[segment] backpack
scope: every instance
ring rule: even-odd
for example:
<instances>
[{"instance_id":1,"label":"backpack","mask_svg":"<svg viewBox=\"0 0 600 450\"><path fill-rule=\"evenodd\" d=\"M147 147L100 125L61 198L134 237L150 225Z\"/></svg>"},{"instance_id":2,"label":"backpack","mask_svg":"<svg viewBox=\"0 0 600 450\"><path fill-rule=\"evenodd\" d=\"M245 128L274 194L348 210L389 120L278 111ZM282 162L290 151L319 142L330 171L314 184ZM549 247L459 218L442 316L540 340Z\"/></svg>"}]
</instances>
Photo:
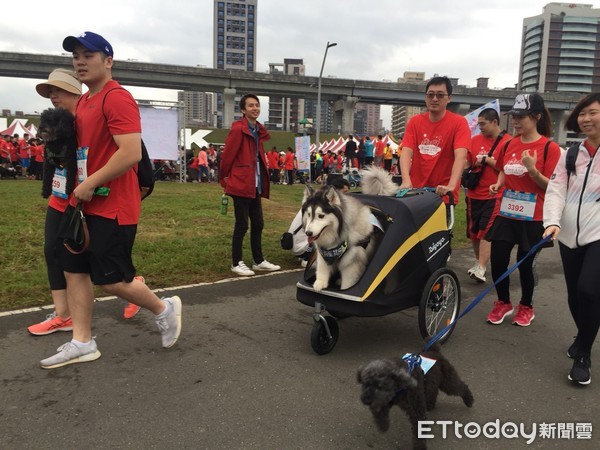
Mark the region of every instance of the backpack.
<instances>
[{"instance_id":1,"label":"backpack","mask_svg":"<svg viewBox=\"0 0 600 450\"><path fill-rule=\"evenodd\" d=\"M575 174L576 166L576 161L578 154L580 143L575 143L568 149L566 154L565 161L566 170L567 170L568 179L570 179L571 174Z\"/></svg>"},{"instance_id":2,"label":"backpack","mask_svg":"<svg viewBox=\"0 0 600 450\"><path fill-rule=\"evenodd\" d=\"M143 139L141 141L141 159L138 163L136 172L138 179L138 183L141 195L141 200L143 200L151 194L154 188L155 183L153 166ZM125 89L121 87L117 87L107 91L104 95L102 102L102 112L106 122L107 120L106 114L104 112L104 105L107 95L112 91L118 89Z\"/></svg>"}]
</instances>

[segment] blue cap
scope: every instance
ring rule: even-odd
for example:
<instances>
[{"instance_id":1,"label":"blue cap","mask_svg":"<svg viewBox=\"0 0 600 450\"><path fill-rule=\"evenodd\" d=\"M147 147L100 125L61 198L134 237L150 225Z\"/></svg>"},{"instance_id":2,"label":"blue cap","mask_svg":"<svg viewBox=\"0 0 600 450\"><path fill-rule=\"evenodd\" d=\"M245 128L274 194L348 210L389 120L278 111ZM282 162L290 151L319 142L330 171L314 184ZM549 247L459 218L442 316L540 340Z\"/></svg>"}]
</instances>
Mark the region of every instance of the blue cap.
<instances>
[{"instance_id":1,"label":"blue cap","mask_svg":"<svg viewBox=\"0 0 600 450\"><path fill-rule=\"evenodd\" d=\"M113 50L111 44L104 38L100 35L89 31L86 31L77 36L68 36L63 41L63 49L67 51L72 52L76 46L80 44L90 51L97 52L102 52L109 56L113 57Z\"/></svg>"}]
</instances>

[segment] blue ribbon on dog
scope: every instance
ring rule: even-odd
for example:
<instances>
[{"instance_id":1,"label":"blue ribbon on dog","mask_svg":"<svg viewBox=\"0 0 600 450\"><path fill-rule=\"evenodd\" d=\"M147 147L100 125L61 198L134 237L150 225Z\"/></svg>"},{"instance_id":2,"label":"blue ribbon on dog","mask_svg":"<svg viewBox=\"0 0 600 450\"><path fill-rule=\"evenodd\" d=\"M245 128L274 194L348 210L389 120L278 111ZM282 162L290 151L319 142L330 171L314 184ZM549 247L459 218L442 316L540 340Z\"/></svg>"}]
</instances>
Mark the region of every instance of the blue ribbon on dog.
<instances>
[{"instance_id":1,"label":"blue ribbon on dog","mask_svg":"<svg viewBox=\"0 0 600 450\"><path fill-rule=\"evenodd\" d=\"M405 355L402 359L406 362L408 366L408 370L409 374L413 373L415 367L421 365L422 359L420 355L416 354L412 353L414 354Z\"/></svg>"},{"instance_id":2,"label":"blue ribbon on dog","mask_svg":"<svg viewBox=\"0 0 600 450\"><path fill-rule=\"evenodd\" d=\"M506 270L494 283L489 286L470 303L461 314L456 317L452 322L435 335L427 342L422 351L426 351L450 329L454 326L457 321L459 320L477 305L496 285L507 277L522 264L523 261L533 254L544 244L550 240L551 236L550 234L532 247L524 257Z\"/></svg>"}]
</instances>

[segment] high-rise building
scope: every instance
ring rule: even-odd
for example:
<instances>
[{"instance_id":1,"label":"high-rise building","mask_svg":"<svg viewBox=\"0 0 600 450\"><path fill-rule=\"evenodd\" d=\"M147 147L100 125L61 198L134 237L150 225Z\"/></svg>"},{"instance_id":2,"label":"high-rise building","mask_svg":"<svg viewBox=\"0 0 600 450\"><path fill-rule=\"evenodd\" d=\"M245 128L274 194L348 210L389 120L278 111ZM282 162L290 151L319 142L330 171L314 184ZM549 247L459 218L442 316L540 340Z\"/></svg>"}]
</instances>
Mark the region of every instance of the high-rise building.
<instances>
[{"instance_id":1,"label":"high-rise building","mask_svg":"<svg viewBox=\"0 0 600 450\"><path fill-rule=\"evenodd\" d=\"M587 4L559 3L550 3L544 7L541 15L523 19L523 28L518 89L524 91L551 92L573 92L586 93L600 90L600 9L593 9L593 5Z\"/></svg>"},{"instance_id":2,"label":"high-rise building","mask_svg":"<svg viewBox=\"0 0 600 450\"><path fill-rule=\"evenodd\" d=\"M215 127L215 117L213 112L214 94L210 93L189 91L178 91L178 102L183 102L185 106L184 109L184 113L185 127L193 128L204 127Z\"/></svg>"},{"instance_id":3,"label":"high-rise building","mask_svg":"<svg viewBox=\"0 0 600 450\"><path fill-rule=\"evenodd\" d=\"M355 128L354 132L358 135L366 134L373 135L382 133L381 106L377 104L361 103L357 103L355 109ZM361 125L365 128L359 129L356 125L361 126Z\"/></svg>"},{"instance_id":4,"label":"high-rise building","mask_svg":"<svg viewBox=\"0 0 600 450\"><path fill-rule=\"evenodd\" d=\"M398 138L403 135L406 129L406 125L413 116L425 111L425 106L417 106L395 105L392 108L391 133ZM397 83L412 83L423 84L423 90L425 86L424 82L425 80L425 72L419 72L405 71L403 77L398 78Z\"/></svg>"},{"instance_id":5,"label":"high-rise building","mask_svg":"<svg viewBox=\"0 0 600 450\"><path fill-rule=\"evenodd\" d=\"M257 34L257 0L232 0L224 1L214 0L213 39L213 64L216 69L232 69L248 71L255 71ZM216 94L217 127L222 127L223 98L222 94ZM238 120L241 116L236 102L234 119Z\"/></svg>"},{"instance_id":6,"label":"high-rise building","mask_svg":"<svg viewBox=\"0 0 600 450\"><path fill-rule=\"evenodd\" d=\"M288 98L271 96L269 100L269 118L268 122L269 128L285 131L297 132L299 128L298 125L299 121L305 118L305 103L304 99L298 98ZM302 59L289 59L285 58L283 63L269 63L269 71L271 74L280 73L287 75L305 75L305 67Z\"/></svg>"},{"instance_id":7,"label":"high-rise building","mask_svg":"<svg viewBox=\"0 0 600 450\"><path fill-rule=\"evenodd\" d=\"M333 129L334 115L333 102L329 101L321 101L321 123L319 128L321 133L332 133L340 131ZM304 100L304 118L313 118L313 127L316 127L316 107L317 103L316 99L308 98Z\"/></svg>"}]
</instances>

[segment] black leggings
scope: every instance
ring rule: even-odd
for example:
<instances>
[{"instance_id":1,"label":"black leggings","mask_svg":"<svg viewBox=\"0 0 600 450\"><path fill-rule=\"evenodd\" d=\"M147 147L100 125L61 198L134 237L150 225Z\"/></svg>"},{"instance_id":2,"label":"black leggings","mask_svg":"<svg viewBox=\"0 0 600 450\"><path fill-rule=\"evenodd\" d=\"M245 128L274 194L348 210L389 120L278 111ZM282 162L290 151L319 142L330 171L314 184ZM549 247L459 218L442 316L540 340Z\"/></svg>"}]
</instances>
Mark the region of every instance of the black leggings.
<instances>
[{"instance_id":1,"label":"black leggings","mask_svg":"<svg viewBox=\"0 0 600 450\"><path fill-rule=\"evenodd\" d=\"M242 252L243 246L243 240L249 226L248 222L250 221L250 241L253 260L256 263L261 263L264 259L262 252L262 232L264 225L261 198L259 193L255 198L251 198L232 196L234 202L235 222L232 240L232 263L235 267L239 261L243 260Z\"/></svg>"},{"instance_id":2,"label":"black leggings","mask_svg":"<svg viewBox=\"0 0 600 450\"><path fill-rule=\"evenodd\" d=\"M537 284L537 274L535 270L536 261L539 254L539 249L535 254L529 256L519 267L519 273L522 295L520 303L526 306L532 306L534 291ZM508 269L512 249L516 244L510 242L498 240L493 240L491 247L491 263L492 275L494 282ZM510 302L510 277L507 277L495 286L497 291L498 299L506 303ZM519 247L517 251L517 261L521 260L527 253Z\"/></svg>"},{"instance_id":3,"label":"black leggings","mask_svg":"<svg viewBox=\"0 0 600 450\"><path fill-rule=\"evenodd\" d=\"M51 290L61 290L66 289L66 282L62 268L58 263L56 251L63 213L48 206L46 215L44 235L44 252L47 269L47 274Z\"/></svg>"},{"instance_id":4,"label":"black leggings","mask_svg":"<svg viewBox=\"0 0 600 450\"><path fill-rule=\"evenodd\" d=\"M578 330L577 340L578 344L578 354L589 356L600 325L600 284L598 278L598 269L600 265L600 240L582 247L571 249L560 243L560 251L567 290L569 308Z\"/></svg>"}]
</instances>

